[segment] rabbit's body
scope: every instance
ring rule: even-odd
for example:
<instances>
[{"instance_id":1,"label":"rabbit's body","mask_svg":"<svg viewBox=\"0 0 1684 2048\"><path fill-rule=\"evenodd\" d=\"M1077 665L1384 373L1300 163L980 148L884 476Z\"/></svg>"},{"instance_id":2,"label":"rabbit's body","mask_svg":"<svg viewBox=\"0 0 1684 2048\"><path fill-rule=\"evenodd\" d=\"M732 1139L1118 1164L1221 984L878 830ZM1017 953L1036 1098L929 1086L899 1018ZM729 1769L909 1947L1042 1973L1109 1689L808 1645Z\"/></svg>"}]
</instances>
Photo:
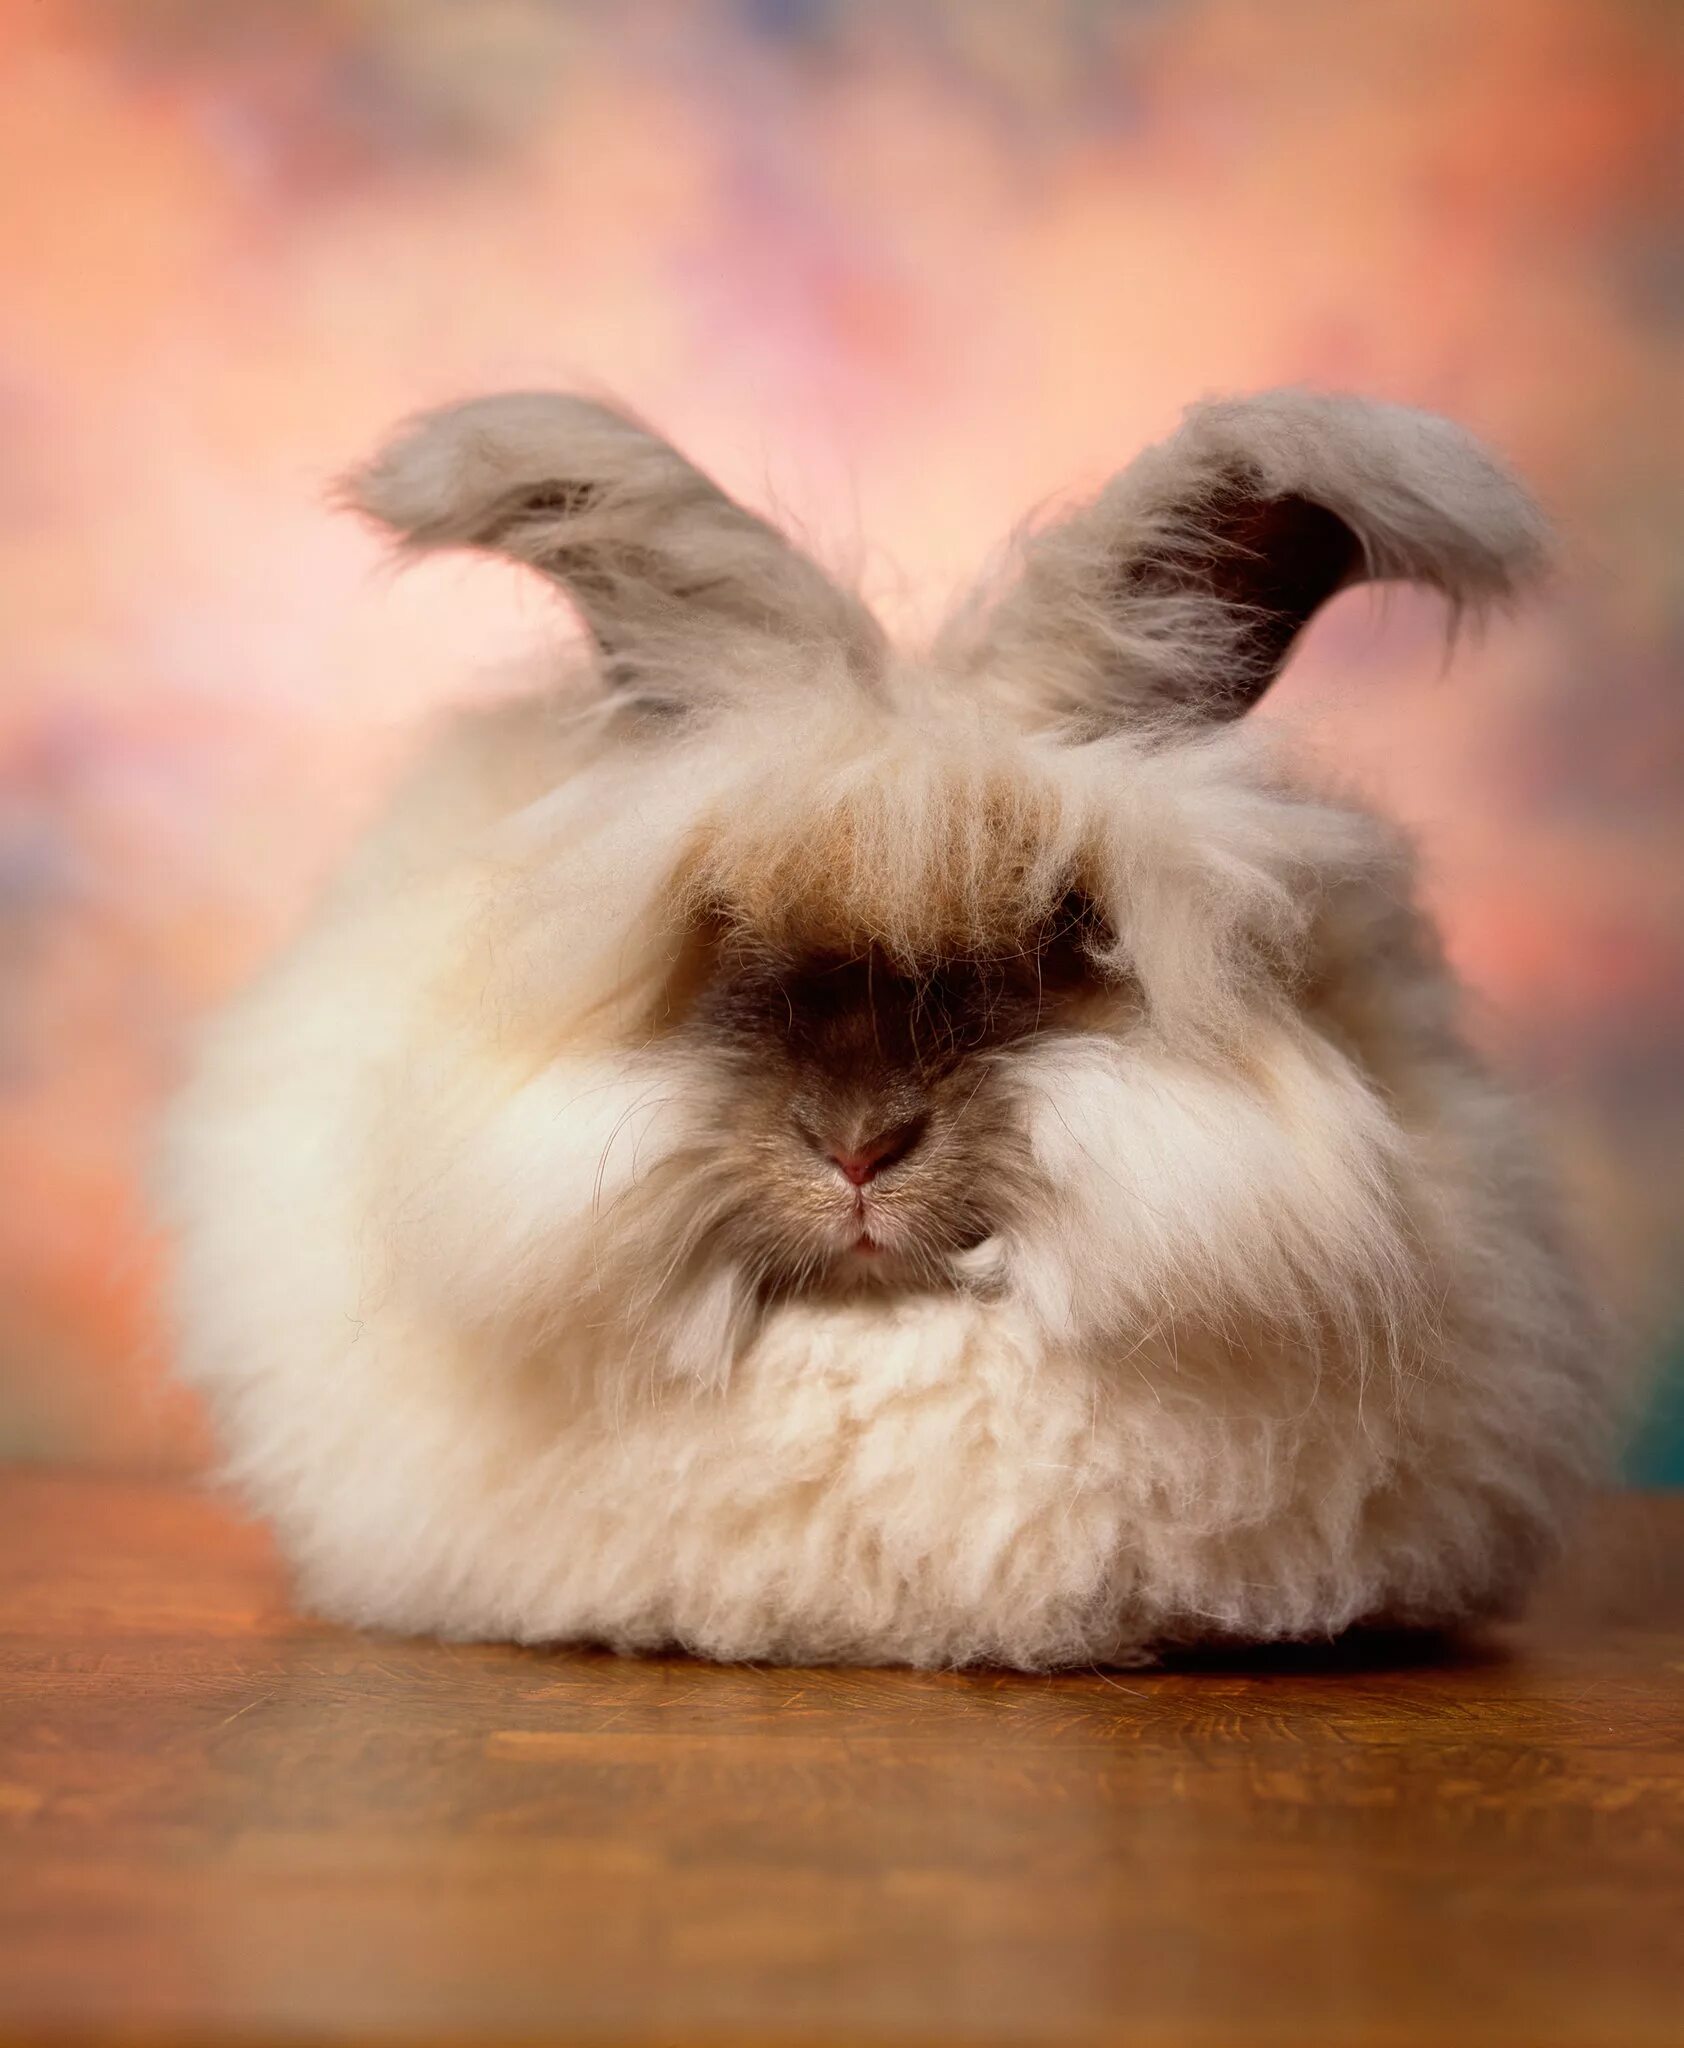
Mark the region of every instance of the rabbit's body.
<instances>
[{"instance_id":1,"label":"rabbit's body","mask_svg":"<svg viewBox=\"0 0 1684 2048\"><path fill-rule=\"evenodd\" d=\"M1361 811L1294 785L1251 727L1191 712L1187 647L1214 644L1179 563L1168 594L1142 588L1103 658L1071 634L1034 657L1030 600L1082 566L1067 534L981 628L970 618L924 663L890 659L851 604L741 513L708 577L702 633L675 635L666 591L640 638L613 600L650 592L650 540L608 557L624 579L580 571L572 525L602 501L541 462L510 540L510 475L464 476L510 452L471 407L468 443L428 428L364 486L382 514L421 537L486 541L465 504L501 505L497 543L544 562L534 522L571 523L552 550L613 664L638 649L641 677L464 721L444 740L288 958L217 1024L172 1125L166 1181L180 1240L184 1368L209 1396L240 1484L279 1529L311 1603L353 1621L454 1635L682 1646L723 1657L1049 1665L1130 1658L1167 1643L1325 1634L1359 1621L1446 1623L1510 1601L1600 1455L1611 1396L1594 1323L1561 1256L1515 1114L1458 1042L1454 999L1393 834ZM1148 677L1154 595L1181 629L1160 678L1173 717L1128 708ZM1063 698L1112 659L1125 704L1078 726ZM1502 581L1467 541L1442 583L1471 598ZM687 661L705 710L671 707Z\"/></svg>"}]
</instances>

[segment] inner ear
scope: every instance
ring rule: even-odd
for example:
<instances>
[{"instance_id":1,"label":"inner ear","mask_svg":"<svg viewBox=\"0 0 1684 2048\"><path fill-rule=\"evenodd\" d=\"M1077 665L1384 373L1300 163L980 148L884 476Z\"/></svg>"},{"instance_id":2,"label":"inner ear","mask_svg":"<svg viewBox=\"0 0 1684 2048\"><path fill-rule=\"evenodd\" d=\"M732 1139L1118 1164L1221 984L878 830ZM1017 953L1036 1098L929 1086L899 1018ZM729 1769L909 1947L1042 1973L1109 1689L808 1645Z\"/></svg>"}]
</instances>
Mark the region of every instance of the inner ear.
<instances>
[{"instance_id":1,"label":"inner ear","mask_svg":"<svg viewBox=\"0 0 1684 2048\"><path fill-rule=\"evenodd\" d=\"M1206 716L1237 718L1263 694L1287 657L1296 638L1323 603L1363 572L1363 547L1356 533L1340 515L1300 494L1265 496L1242 476L1222 480L1202 503L1196 519L1142 552L1124 570L1129 593L1152 596L1207 596L1221 605L1230 622L1229 656L1222 673L1203 680L1198 693L1199 708Z\"/></svg>"}]
</instances>

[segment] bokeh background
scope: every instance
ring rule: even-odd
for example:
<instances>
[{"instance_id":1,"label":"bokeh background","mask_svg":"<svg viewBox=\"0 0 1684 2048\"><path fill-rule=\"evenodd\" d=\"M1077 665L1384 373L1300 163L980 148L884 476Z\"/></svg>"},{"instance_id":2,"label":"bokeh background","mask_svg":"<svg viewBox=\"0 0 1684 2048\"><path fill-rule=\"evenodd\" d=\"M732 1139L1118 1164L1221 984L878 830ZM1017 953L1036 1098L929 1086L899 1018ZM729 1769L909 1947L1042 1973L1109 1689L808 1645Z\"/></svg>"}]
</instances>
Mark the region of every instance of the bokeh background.
<instances>
[{"instance_id":1,"label":"bokeh background","mask_svg":"<svg viewBox=\"0 0 1684 2048\"><path fill-rule=\"evenodd\" d=\"M280 942L426 725L568 628L545 593L492 566L451 561L392 578L367 536L326 508L327 481L415 406L504 384L583 383L630 400L745 496L791 517L901 625L926 623L1026 507L1103 477L1198 396L1294 380L1355 389L1450 411L1510 454L1559 519L1566 569L1549 598L1441 662L1438 612L1424 597L1347 595L1322 618L1263 715L1301 721L1329 763L1416 826L1479 1033L1538 1099L1591 1245L1638 1342L1664 1360L1684 1312L1684 719L1679 8L1651 0L603 0L0 0L0 1450L138 1464L190 1462L204 1450L190 1406L170 1390L141 1178L149 1128L193 1018ZM1631 1456L1636 1476L1684 1475L1678 1364Z\"/></svg>"}]
</instances>

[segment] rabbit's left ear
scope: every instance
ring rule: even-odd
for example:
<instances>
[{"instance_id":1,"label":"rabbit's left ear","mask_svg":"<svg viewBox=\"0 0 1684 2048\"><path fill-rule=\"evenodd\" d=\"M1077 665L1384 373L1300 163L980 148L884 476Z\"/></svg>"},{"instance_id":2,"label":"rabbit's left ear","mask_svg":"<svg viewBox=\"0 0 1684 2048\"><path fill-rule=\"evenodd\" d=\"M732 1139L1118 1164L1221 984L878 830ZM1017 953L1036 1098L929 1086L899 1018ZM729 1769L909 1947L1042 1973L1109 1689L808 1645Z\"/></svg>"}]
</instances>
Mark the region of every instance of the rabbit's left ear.
<instances>
[{"instance_id":1,"label":"rabbit's left ear","mask_svg":"<svg viewBox=\"0 0 1684 2048\"><path fill-rule=\"evenodd\" d=\"M1462 430L1437 416L1361 399L1286 390L1195 407L1175 436L1142 454L1086 506L1026 540L1018 579L990 611L957 624L955 651L968 666L993 668L1053 715L1085 725L1157 715L1224 721L1246 711L1272 683L1301 631L1324 602L1349 582L1412 579L1442 591L1456 614L1507 599L1543 568L1549 539L1543 519L1522 489Z\"/></svg>"}]
</instances>

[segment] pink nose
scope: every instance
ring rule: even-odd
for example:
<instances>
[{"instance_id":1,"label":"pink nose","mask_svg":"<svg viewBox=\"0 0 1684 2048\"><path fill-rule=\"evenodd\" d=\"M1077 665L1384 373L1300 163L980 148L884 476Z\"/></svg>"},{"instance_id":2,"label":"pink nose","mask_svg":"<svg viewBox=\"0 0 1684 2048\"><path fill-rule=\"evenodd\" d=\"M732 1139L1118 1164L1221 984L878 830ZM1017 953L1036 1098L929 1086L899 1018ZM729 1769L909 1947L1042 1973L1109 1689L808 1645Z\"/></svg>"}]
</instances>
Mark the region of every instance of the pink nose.
<instances>
[{"instance_id":1,"label":"pink nose","mask_svg":"<svg viewBox=\"0 0 1684 2048\"><path fill-rule=\"evenodd\" d=\"M885 1168L895 1163L911 1150L919 1134L919 1126L910 1123L850 1147L832 1146L829 1151L830 1158L849 1183L858 1187L869 1183Z\"/></svg>"}]
</instances>

